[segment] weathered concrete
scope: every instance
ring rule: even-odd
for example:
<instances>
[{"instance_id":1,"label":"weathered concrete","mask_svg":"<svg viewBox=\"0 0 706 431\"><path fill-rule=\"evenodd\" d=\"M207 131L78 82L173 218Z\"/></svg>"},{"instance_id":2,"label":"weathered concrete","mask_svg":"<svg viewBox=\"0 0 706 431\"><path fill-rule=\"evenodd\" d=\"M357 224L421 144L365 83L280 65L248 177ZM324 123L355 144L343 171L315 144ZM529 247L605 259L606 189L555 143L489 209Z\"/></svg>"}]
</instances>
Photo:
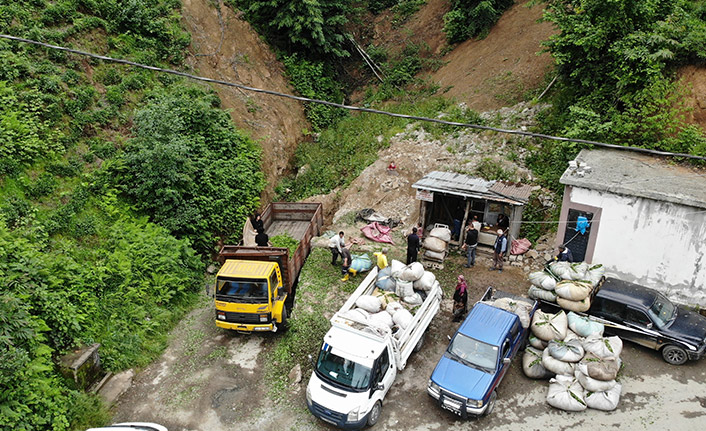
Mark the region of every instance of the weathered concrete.
<instances>
[{"instance_id":1,"label":"weathered concrete","mask_svg":"<svg viewBox=\"0 0 706 431\"><path fill-rule=\"evenodd\" d=\"M135 374L133 370L130 369L113 376L106 382L98 392L102 399L109 405L114 403L125 391L131 387L133 378Z\"/></svg>"}]
</instances>

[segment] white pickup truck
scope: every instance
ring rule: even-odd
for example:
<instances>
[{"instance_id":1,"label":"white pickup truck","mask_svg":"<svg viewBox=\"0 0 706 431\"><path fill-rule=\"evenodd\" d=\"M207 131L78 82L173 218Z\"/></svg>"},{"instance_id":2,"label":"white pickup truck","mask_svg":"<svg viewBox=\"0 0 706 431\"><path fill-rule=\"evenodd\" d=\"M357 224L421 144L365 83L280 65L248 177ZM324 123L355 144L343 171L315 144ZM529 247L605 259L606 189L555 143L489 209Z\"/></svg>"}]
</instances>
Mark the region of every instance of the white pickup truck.
<instances>
[{"instance_id":1,"label":"white pickup truck","mask_svg":"<svg viewBox=\"0 0 706 431\"><path fill-rule=\"evenodd\" d=\"M363 295L370 295L375 288L377 269L374 268L342 307L331 319L331 327L325 336L306 391L307 405L312 414L326 422L345 429L360 429L366 425L371 426L378 421L382 408L382 401L395 379L398 371L404 369L411 353L421 348L426 330L439 309L442 293L439 283L435 283L420 306L414 310L411 323L405 328L393 333L392 329L374 325L345 313L355 308L356 300Z\"/></svg>"}]
</instances>

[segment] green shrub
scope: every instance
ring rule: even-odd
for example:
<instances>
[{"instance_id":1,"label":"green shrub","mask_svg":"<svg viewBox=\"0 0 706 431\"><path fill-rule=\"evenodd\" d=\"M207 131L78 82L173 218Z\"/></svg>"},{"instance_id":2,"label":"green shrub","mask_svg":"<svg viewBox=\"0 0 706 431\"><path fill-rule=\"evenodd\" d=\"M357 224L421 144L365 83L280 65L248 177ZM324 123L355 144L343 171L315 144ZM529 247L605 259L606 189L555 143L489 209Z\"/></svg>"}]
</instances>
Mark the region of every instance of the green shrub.
<instances>
[{"instance_id":1,"label":"green shrub","mask_svg":"<svg viewBox=\"0 0 706 431\"><path fill-rule=\"evenodd\" d=\"M485 36L490 29L497 21L505 10L506 10L515 2L512 0L455 0L452 4L452 9L444 15L444 26L443 30L449 43L454 43L461 42L471 37Z\"/></svg>"}]
</instances>

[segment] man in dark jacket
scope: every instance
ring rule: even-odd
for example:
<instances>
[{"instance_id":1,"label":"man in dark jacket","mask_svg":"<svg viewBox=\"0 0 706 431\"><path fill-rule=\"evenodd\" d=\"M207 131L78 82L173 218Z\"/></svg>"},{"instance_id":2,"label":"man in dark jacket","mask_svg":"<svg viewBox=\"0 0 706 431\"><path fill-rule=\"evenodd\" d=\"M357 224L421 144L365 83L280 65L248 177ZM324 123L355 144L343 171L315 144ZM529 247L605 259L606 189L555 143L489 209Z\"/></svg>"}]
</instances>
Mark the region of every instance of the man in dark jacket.
<instances>
[{"instance_id":1,"label":"man in dark jacket","mask_svg":"<svg viewBox=\"0 0 706 431\"><path fill-rule=\"evenodd\" d=\"M258 232L256 236L255 237L255 241L257 245L257 246L261 246L264 247L269 246L269 237L265 232L263 228L260 228L256 231Z\"/></svg>"},{"instance_id":2,"label":"man in dark jacket","mask_svg":"<svg viewBox=\"0 0 706 431\"><path fill-rule=\"evenodd\" d=\"M559 254L555 257L559 261L564 261L572 263L574 260L573 261L573 256L571 250L563 244L559 246Z\"/></svg>"},{"instance_id":3,"label":"man in dark jacket","mask_svg":"<svg viewBox=\"0 0 706 431\"><path fill-rule=\"evenodd\" d=\"M466 229L465 238L464 243L462 247L467 253L467 264L464 266L467 268L474 266L475 262L477 245L478 243L478 232L475 228L474 223L469 223Z\"/></svg>"},{"instance_id":4,"label":"man in dark jacket","mask_svg":"<svg viewBox=\"0 0 706 431\"><path fill-rule=\"evenodd\" d=\"M494 247L494 255L493 266L488 270L497 270L502 273L503 268L503 264L504 256L507 251L507 240L506 231L499 229L497 232L498 236L495 242Z\"/></svg>"},{"instance_id":5,"label":"man in dark jacket","mask_svg":"<svg viewBox=\"0 0 706 431\"><path fill-rule=\"evenodd\" d=\"M418 228L414 227L411 234L407 238L407 255L406 264L408 265L413 262L417 262L417 256L420 246L420 240L417 234L417 229Z\"/></svg>"}]
</instances>

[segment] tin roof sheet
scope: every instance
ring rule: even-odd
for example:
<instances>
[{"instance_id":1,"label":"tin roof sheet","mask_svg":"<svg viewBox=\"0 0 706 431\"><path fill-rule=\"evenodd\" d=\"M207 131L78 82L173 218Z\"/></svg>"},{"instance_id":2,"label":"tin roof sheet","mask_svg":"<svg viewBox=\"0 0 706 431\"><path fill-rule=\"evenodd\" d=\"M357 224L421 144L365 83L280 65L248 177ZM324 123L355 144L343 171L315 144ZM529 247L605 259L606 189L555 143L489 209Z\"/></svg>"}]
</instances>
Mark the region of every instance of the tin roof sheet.
<instances>
[{"instance_id":1,"label":"tin roof sheet","mask_svg":"<svg viewBox=\"0 0 706 431\"><path fill-rule=\"evenodd\" d=\"M501 182L492 180L491 181L458 173L437 171L433 171L414 183L412 187L416 189L420 189L443 193L458 195L466 197L474 197L504 202L516 205L521 205L527 203L532 187L528 185Z\"/></svg>"}]
</instances>

